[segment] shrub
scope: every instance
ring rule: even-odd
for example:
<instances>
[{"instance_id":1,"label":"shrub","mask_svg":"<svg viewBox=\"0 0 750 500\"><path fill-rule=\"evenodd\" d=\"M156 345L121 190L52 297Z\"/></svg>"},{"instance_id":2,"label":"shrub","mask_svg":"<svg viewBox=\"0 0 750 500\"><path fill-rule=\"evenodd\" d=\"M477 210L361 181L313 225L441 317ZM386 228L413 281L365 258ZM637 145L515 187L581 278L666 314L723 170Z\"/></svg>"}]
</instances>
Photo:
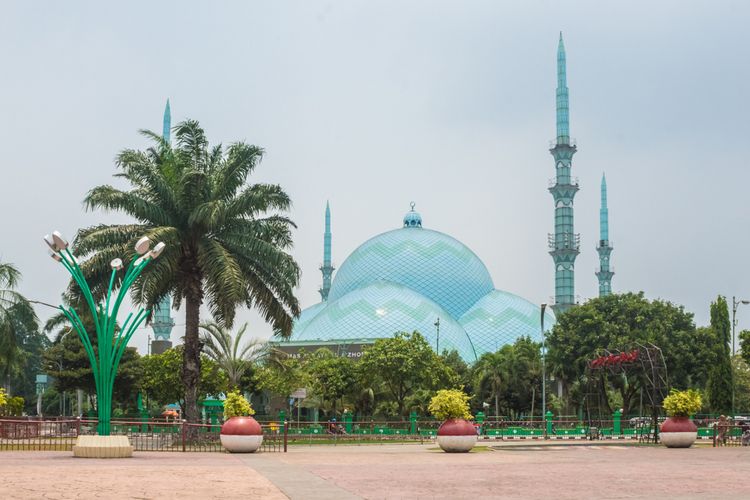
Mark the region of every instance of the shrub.
<instances>
[{"instance_id":1,"label":"shrub","mask_svg":"<svg viewBox=\"0 0 750 500\"><path fill-rule=\"evenodd\" d=\"M6 405L7 401L7 399L4 388L0 388L0 408L1 408Z\"/></svg>"},{"instance_id":2,"label":"shrub","mask_svg":"<svg viewBox=\"0 0 750 500\"><path fill-rule=\"evenodd\" d=\"M255 414L255 412L247 399L236 390L228 393L225 401L224 402L224 416L225 420L235 416L250 416Z\"/></svg>"},{"instance_id":3,"label":"shrub","mask_svg":"<svg viewBox=\"0 0 750 500\"><path fill-rule=\"evenodd\" d=\"M698 391L691 389L683 391L673 389L663 402L663 406L668 416L672 416L687 417L696 413L702 408L702 398Z\"/></svg>"},{"instance_id":4,"label":"shrub","mask_svg":"<svg viewBox=\"0 0 750 500\"><path fill-rule=\"evenodd\" d=\"M436 418L440 420L445 420L455 418L471 419L472 417L469 411L469 406L468 402L470 397L460 390L452 389L448 390L439 390L431 400L428 408L431 414Z\"/></svg>"}]
</instances>

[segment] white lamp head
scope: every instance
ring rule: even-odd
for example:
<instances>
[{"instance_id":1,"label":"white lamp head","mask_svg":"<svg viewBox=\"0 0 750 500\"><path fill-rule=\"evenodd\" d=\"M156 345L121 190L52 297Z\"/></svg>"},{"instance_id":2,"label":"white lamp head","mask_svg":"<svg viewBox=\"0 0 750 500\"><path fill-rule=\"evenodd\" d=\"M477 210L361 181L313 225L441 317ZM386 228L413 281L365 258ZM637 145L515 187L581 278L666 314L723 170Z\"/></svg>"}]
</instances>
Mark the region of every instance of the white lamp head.
<instances>
[{"instance_id":1,"label":"white lamp head","mask_svg":"<svg viewBox=\"0 0 750 500\"><path fill-rule=\"evenodd\" d=\"M64 250L68 247L68 242L64 238L59 231L53 231L52 235L52 239L55 245L59 251Z\"/></svg>"},{"instance_id":2,"label":"white lamp head","mask_svg":"<svg viewBox=\"0 0 750 500\"><path fill-rule=\"evenodd\" d=\"M158 242L155 246L151 251L149 255L153 259L157 258L163 251L166 245L162 242Z\"/></svg>"},{"instance_id":3,"label":"white lamp head","mask_svg":"<svg viewBox=\"0 0 750 500\"><path fill-rule=\"evenodd\" d=\"M62 259L61 258L58 254L52 251L50 251L50 257L56 261L60 263Z\"/></svg>"},{"instance_id":4,"label":"white lamp head","mask_svg":"<svg viewBox=\"0 0 750 500\"><path fill-rule=\"evenodd\" d=\"M57 252L58 250L51 235L48 234L44 236L44 240L45 242L53 252Z\"/></svg>"},{"instance_id":5,"label":"white lamp head","mask_svg":"<svg viewBox=\"0 0 750 500\"><path fill-rule=\"evenodd\" d=\"M114 270L119 270L123 269L123 263L121 259L119 258L114 258L110 263L111 268Z\"/></svg>"},{"instance_id":6,"label":"white lamp head","mask_svg":"<svg viewBox=\"0 0 750 500\"><path fill-rule=\"evenodd\" d=\"M140 265L145 261L148 256L149 255L142 255L134 262L134 266L136 267Z\"/></svg>"},{"instance_id":7,"label":"white lamp head","mask_svg":"<svg viewBox=\"0 0 750 500\"><path fill-rule=\"evenodd\" d=\"M144 255L149 249L151 241L146 235L137 241L135 245L135 251L140 255Z\"/></svg>"}]
</instances>

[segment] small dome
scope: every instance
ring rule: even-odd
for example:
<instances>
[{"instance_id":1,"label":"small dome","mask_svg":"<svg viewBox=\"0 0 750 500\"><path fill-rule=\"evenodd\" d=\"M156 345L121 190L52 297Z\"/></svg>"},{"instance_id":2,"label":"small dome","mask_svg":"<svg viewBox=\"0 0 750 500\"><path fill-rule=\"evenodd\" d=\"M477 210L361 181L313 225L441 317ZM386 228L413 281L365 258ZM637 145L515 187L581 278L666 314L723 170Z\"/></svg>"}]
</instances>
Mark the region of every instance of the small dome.
<instances>
[{"instance_id":1,"label":"small dome","mask_svg":"<svg viewBox=\"0 0 750 500\"><path fill-rule=\"evenodd\" d=\"M481 260L465 245L448 235L428 229L401 228L375 236L358 247L343 263L334 278L328 300L336 300L359 288L384 280L406 286L432 300L448 312L456 320L478 300L494 288L489 272Z\"/></svg>"},{"instance_id":2,"label":"small dome","mask_svg":"<svg viewBox=\"0 0 750 500\"><path fill-rule=\"evenodd\" d=\"M482 298L459 319L459 323L465 330L471 339L479 356L486 352L494 352L507 344L512 344L518 337L527 336L536 342L541 342L540 307L514 294L499 290L493 290ZM555 317L548 307L545 312L545 331L549 331L555 323Z\"/></svg>"},{"instance_id":3,"label":"small dome","mask_svg":"<svg viewBox=\"0 0 750 500\"><path fill-rule=\"evenodd\" d=\"M414 202L411 202L411 210L404 216L403 223L403 227L415 227L422 228L422 219L420 214L414 210L415 204Z\"/></svg>"},{"instance_id":4,"label":"small dome","mask_svg":"<svg viewBox=\"0 0 750 500\"><path fill-rule=\"evenodd\" d=\"M440 351L456 349L462 358L470 362L476 360L474 349L469 338L462 327L443 309L433 301L406 287L398 284L381 280L347 294L337 300L328 302L325 308L321 311L302 329L295 328L296 333L292 339L297 341L378 338L388 338L401 331L407 332L418 331L434 349L437 342L435 321L440 318Z\"/></svg>"}]
</instances>

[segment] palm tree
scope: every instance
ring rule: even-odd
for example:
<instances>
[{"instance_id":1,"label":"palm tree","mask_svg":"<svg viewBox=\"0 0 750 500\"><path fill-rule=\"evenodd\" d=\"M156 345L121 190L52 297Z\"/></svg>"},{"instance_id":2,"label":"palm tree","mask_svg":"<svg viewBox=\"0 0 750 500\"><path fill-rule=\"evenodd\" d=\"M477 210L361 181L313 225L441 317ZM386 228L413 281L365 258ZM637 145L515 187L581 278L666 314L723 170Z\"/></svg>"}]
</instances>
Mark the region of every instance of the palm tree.
<instances>
[{"instance_id":1,"label":"palm tree","mask_svg":"<svg viewBox=\"0 0 750 500\"><path fill-rule=\"evenodd\" d=\"M27 331L38 329L38 322L37 317L28 300L16 290L21 277L20 272L11 263L0 263L0 374L3 378L7 395L11 395L11 377L18 373L23 369L25 357L20 345L20 340Z\"/></svg>"},{"instance_id":2,"label":"palm tree","mask_svg":"<svg viewBox=\"0 0 750 500\"><path fill-rule=\"evenodd\" d=\"M280 186L267 184L246 185L248 176L254 171L263 155L261 148L240 142L229 145L209 147L204 131L196 121L185 121L174 127L175 143L171 144L152 131L141 131L155 144L145 151L125 149L117 157L118 177L130 183L131 190L121 190L106 184L92 189L85 198L86 208L119 211L136 219L131 224L99 225L80 230L75 240L76 252L87 260L80 265L87 277L91 278L93 292L103 297L108 284L109 262L116 257L127 259L136 240L144 234L154 241L164 241L167 246L163 253L135 283L131 291L134 302L151 309L164 297L172 296L175 310L185 301L185 328L182 376L185 387L185 416L190 422L198 419L197 404L201 346L199 335L200 309L205 302L214 319L231 328L237 306L255 307L279 336L288 336L300 307L293 291L299 280L299 267L287 251L292 245L291 231L296 225L283 214L292 206L290 199Z\"/></svg>"},{"instance_id":3,"label":"palm tree","mask_svg":"<svg viewBox=\"0 0 750 500\"><path fill-rule=\"evenodd\" d=\"M479 388L487 388L489 392L494 398L495 416L499 416L499 398L502 393L507 376L506 362L504 354L501 350L493 353L484 353L477 362L475 369L476 385Z\"/></svg>"},{"instance_id":4,"label":"palm tree","mask_svg":"<svg viewBox=\"0 0 750 500\"><path fill-rule=\"evenodd\" d=\"M218 364L227 374L230 390L238 388L242 377L252 364L268 357L272 350L267 342L257 339L252 339L240 348L243 337L247 330L248 323L243 324L233 339L230 332L216 322L200 324L200 328L206 332L202 338L204 353Z\"/></svg>"}]
</instances>

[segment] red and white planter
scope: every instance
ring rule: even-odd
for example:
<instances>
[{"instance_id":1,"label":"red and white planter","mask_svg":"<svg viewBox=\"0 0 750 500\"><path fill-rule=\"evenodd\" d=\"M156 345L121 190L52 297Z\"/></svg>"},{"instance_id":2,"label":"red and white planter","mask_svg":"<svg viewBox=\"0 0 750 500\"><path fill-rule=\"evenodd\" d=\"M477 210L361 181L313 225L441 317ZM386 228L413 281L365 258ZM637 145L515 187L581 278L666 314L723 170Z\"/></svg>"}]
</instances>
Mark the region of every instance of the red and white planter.
<instances>
[{"instance_id":1,"label":"red and white planter","mask_svg":"<svg viewBox=\"0 0 750 500\"><path fill-rule=\"evenodd\" d=\"M437 433L437 441L441 449L446 452L453 453L468 452L474 447L477 441L477 433L473 424L463 419L449 419L442 423Z\"/></svg>"},{"instance_id":2,"label":"red and white planter","mask_svg":"<svg viewBox=\"0 0 750 500\"><path fill-rule=\"evenodd\" d=\"M694 422L687 417L682 417L675 416L667 418L661 425L660 430L660 439L662 444L669 448L689 448L697 440L697 427Z\"/></svg>"},{"instance_id":3,"label":"red and white planter","mask_svg":"<svg viewBox=\"0 0 750 500\"><path fill-rule=\"evenodd\" d=\"M253 453L259 449L263 440L263 432L261 426L253 417L247 416L237 416L231 418L224 423L221 428L220 438L222 446L228 451L234 453Z\"/></svg>"}]
</instances>

